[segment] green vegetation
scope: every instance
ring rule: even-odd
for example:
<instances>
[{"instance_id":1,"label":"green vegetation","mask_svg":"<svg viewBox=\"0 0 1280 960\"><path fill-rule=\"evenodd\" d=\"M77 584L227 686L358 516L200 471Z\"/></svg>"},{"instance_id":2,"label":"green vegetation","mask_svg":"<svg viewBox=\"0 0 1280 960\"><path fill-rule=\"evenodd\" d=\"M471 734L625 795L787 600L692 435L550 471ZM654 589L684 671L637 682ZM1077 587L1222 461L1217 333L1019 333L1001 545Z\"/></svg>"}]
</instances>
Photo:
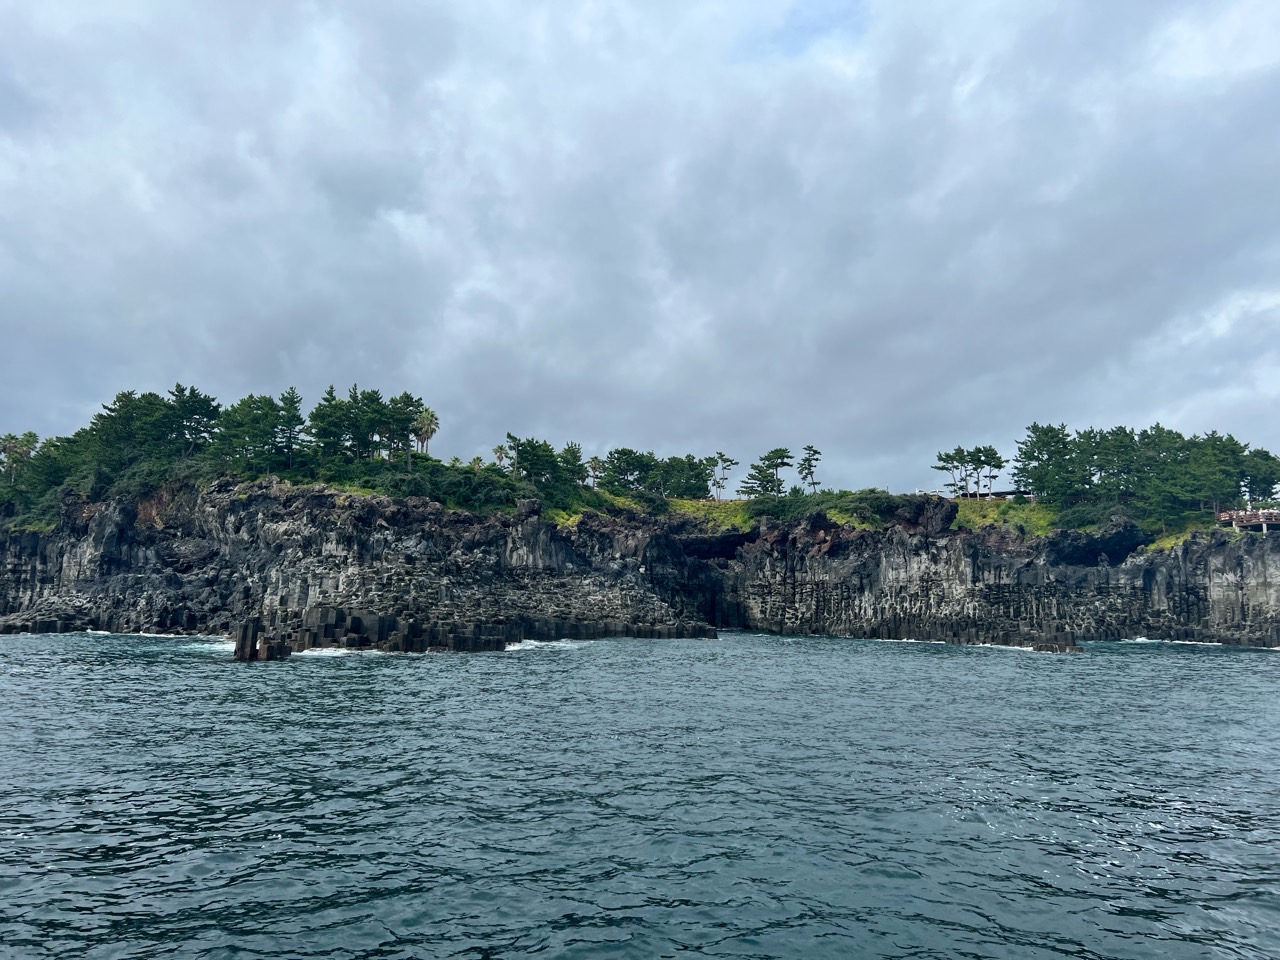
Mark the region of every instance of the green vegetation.
<instances>
[{"instance_id":1,"label":"green vegetation","mask_svg":"<svg viewBox=\"0 0 1280 960\"><path fill-rule=\"evenodd\" d=\"M824 491L814 494L804 494L796 487L786 496L724 501L675 499L668 502L672 513L697 517L716 529L746 531L764 518L786 522L801 520L820 512L837 524L862 529L880 529L904 507L909 507L921 497L913 495L896 495L880 489L867 489L856 491Z\"/></svg>"},{"instance_id":2,"label":"green vegetation","mask_svg":"<svg viewBox=\"0 0 1280 960\"><path fill-rule=\"evenodd\" d=\"M787 447L773 448L752 463L738 490L745 500L722 499L737 460L720 451L710 456L667 456L621 447L588 459L575 441L558 450L545 440L508 434L492 451L493 459L439 461L427 452L442 425L440 415L407 391L385 398L380 391L352 385L343 397L331 385L306 415L301 394L291 387L278 397L252 394L226 406L195 388L178 384L166 394L121 392L75 434L40 441L33 432L0 436L0 525L44 531L55 527L63 499L73 493L91 501L145 497L166 485L203 484L224 476L244 481L272 474L295 483L323 482L350 493L429 497L450 507L485 513L513 510L518 499L542 500L546 518L570 527L587 511L692 515L724 530L745 530L763 517L792 522L820 511L837 523L875 530L895 516L920 517L921 496L898 496L879 489L820 491L817 473L822 451L807 444L798 460ZM1173 543L1212 521L1214 510L1273 500L1280 486L1280 458L1216 432L1188 437L1161 426L1069 432L1065 426L1030 425L1012 463L1012 478L1029 496L994 500L996 479L1008 463L993 446L980 446L939 453L934 469L948 473L957 501L957 524L971 528L1001 523L1041 536L1056 528L1087 529L1122 513ZM793 464L798 484L783 479Z\"/></svg>"},{"instance_id":3,"label":"green vegetation","mask_svg":"<svg viewBox=\"0 0 1280 960\"><path fill-rule=\"evenodd\" d=\"M669 502L672 513L695 517L705 522L714 529L744 531L752 527L754 520L749 508L749 502L740 500L703 500L673 499Z\"/></svg>"},{"instance_id":4,"label":"green vegetation","mask_svg":"<svg viewBox=\"0 0 1280 960\"><path fill-rule=\"evenodd\" d=\"M957 499L957 515L953 526L974 529L990 525L1016 527L1031 535L1043 536L1062 526L1059 522L1059 510L1051 504L1028 501L1024 498L1009 499Z\"/></svg>"},{"instance_id":5,"label":"green vegetation","mask_svg":"<svg viewBox=\"0 0 1280 960\"><path fill-rule=\"evenodd\" d=\"M817 493L818 485L816 478L816 469L821 457L821 451L811 445L805 445L804 450L804 455L800 460L797 466L797 472L804 485L810 488L809 493Z\"/></svg>"},{"instance_id":6,"label":"green vegetation","mask_svg":"<svg viewBox=\"0 0 1280 960\"><path fill-rule=\"evenodd\" d=\"M766 517L786 522L795 521L821 511L836 523L867 529L879 529L902 509L921 499L918 495L896 495L882 489L870 488L857 491L824 491L814 494L803 494L798 486L785 496L756 498L745 503L748 515L754 519Z\"/></svg>"},{"instance_id":7,"label":"green vegetation","mask_svg":"<svg viewBox=\"0 0 1280 960\"><path fill-rule=\"evenodd\" d=\"M322 482L352 493L429 497L452 507L483 513L512 509L519 498L541 499L550 518L561 524L574 524L585 510L666 513L669 499L710 500L713 483L722 492L728 471L737 463L723 454L658 457L654 453L623 448L584 461L581 444L570 442L558 451L544 440L510 434L493 451L492 463L476 456L467 464L455 456L446 463L429 456L429 444L441 429L441 417L420 399L405 391L386 400L380 391L352 385L344 397L330 386L306 416L301 395L292 386L278 397L252 394L226 406L195 388L179 384L166 394L121 392L74 435L41 441L32 433L0 437L0 523L21 529L50 529L56 524L62 499L71 492L93 501L122 497L139 499L170 483L205 483L224 476L246 481L271 474L296 483Z\"/></svg>"},{"instance_id":8,"label":"green vegetation","mask_svg":"<svg viewBox=\"0 0 1280 960\"><path fill-rule=\"evenodd\" d=\"M722 500L728 481L728 471L739 465L739 461L728 456L721 451L717 451L712 459L713 473L711 483L717 501Z\"/></svg>"},{"instance_id":9,"label":"green vegetation","mask_svg":"<svg viewBox=\"0 0 1280 960\"><path fill-rule=\"evenodd\" d=\"M1093 528L1115 515L1127 516L1152 531L1175 534L1213 524L1215 512L1272 498L1280 481L1280 459L1268 452L1216 432L1188 437L1158 424L1140 431L1128 427L1070 432L1064 423L1056 426L1033 423L1018 444L1012 472L1013 483L1025 494L1057 509L1056 526L1071 529ZM957 495L974 497L981 492L983 479L988 496L993 491L995 475L1008 463L991 447L969 449L959 448L939 456L933 468L953 475L949 486Z\"/></svg>"},{"instance_id":10,"label":"green vegetation","mask_svg":"<svg viewBox=\"0 0 1280 960\"><path fill-rule=\"evenodd\" d=\"M426 452L441 423L436 413L407 391L385 400L380 391L352 386L344 398L330 386L307 416L302 415L302 396L292 387L278 397L250 395L226 407L197 389L179 384L166 394L122 392L73 435L38 442L34 434L0 437L0 517L9 527L48 530L56 523L62 498L72 492L94 501L120 497L139 499L168 483L203 483L225 476L246 480L273 474L296 483L324 482L348 492L430 497L448 506L483 512L511 509L520 498L537 498L559 510L608 509L608 500L585 485L586 472L576 443L556 453L546 442L508 436L510 460L441 463Z\"/></svg>"},{"instance_id":11,"label":"green vegetation","mask_svg":"<svg viewBox=\"0 0 1280 960\"><path fill-rule=\"evenodd\" d=\"M779 497L783 494L784 484L781 478L780 471L791 466L793 462L793 455L788 448L775 448L762 456L760 460L750 465L748 476L739 484L738 493L742 496L750 499Z\"/></svg>"},{"instance_id":12,"label":"green vegetation","mask_svg":"<svg viewBox=\"0 0 1280 960\"><path fill-rule=\"evenodd\" d=\"M718 462L716 457L699 457L692 455L659 459L651 452L641 452L628 448L618 448L611 451L599 465L598 487L617 495L640 495L643 502L650 502L652 498L665 499L671 498L700 499L709 497Z\"/></svg>"},{"instance_id":13,"label":"green vegetation","mask_svg":"<svg viewBox=\"0 0 1280 960\"><path fill-rule=\"evenodd\" d=\"M931 469L947 473L952 477L947 487L958 496L978 496L982 494L984 481L987 497L992 495L996 478L1008 463L993 446L979 446L969 449L958 446L952 451L938 453L937 462Z\"/></svg>"},{"instance_id":14,"label":"green vegetation","mask_svg":"<svg viewBox=\"0 0 1280 960\"><path fill-rule=\"evenodd\" d=\"M1187 541L1198 528L1190 527L1181 531L1167 533L1158 537L1146 546L1145 550L1152 551L1174 549Z\"/></svg>"}]
</instances>

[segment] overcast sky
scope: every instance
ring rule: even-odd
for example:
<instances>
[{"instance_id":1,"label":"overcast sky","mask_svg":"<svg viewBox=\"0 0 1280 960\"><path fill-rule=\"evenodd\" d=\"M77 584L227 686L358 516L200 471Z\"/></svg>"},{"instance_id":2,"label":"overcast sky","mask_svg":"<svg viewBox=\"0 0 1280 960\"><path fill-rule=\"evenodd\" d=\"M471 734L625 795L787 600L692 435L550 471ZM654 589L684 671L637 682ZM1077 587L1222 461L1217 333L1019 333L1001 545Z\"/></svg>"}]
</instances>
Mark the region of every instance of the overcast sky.
<instances>
[{"instance_id":1,"label":"overcast sky","mask_svg":"<svg viewBox=\"0 0 1280 960\"><path fill-rule=\"evenodd\" d=\"M938 449L992 442L1009 455L1030 421L1225 431L1280 452L1280 2L1042 2L1035 0L520 0L306 2L246 0L0 0L0 431L72 432L117 391L194 384L226 401L296 385L311 404L328 383L419 394L441 415L434 455L487 453L507 432L582 443L589 455L623 444L664 454L724 450L745 463L772 446L818 445L826 455L819 479L835 486L935 487Z\"/></svg>"}]
</instances>

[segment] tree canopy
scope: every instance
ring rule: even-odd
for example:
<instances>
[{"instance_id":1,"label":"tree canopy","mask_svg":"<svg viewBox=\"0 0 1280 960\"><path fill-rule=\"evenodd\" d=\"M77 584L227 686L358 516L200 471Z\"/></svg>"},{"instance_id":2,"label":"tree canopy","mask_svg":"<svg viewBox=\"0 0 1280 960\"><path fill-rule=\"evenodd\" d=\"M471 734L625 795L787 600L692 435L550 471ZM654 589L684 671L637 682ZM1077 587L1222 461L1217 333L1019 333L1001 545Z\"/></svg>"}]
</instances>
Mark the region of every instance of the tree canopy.
<instances>
[{"instance_id":1,"label":"tree canopy","mask_svg":"<svg viewBox=\"0 0 1280 960\"><path fill-rule=\"evenodd\" d=\"M1192 515L1240 506L1247 501L1268 501L1275 497L1280 478L1280 460L1270 453L1214 431L1189 437L1159 424L1140 430L1119 426L1105 430L1089 429L1072 432L1064 425L1032 424L1018 445L1012 473L1016 486L1039 499L1067 508L1084 506L1098 513L1114 507L1160 527L1179 522Z\"/></svg>"},{"instance_id":2,"label":"tree canopy","mask_svg":"<svg viewBox=\"0 0 1280 960\"><path fill-rule=\"evenodd\" d=\"M618 497L635 499L654 509L666 509L667 499L722 499L738 461L725 453L666 455L621 446L589 458L574 440L557 449L547 440L510 433L492 450L492 461L474 455L469 463L454 454L444 463L428 454L429 443L441 430L441 416L408 390L387 397L378 389L352 384L343 394L330 385L306 414L301 394L292 386L277 396L251 394L227 405L193 387L179 383L166 393L122 391L72 435L41 440L33 432L0 435L0 520L44 527L58 519L62 498L72 493L91 500L144 496L170 481L202 481L225 475L245 479L274 474L296 482L322 481L397 495L429 496L451 506L480 511L512 507L519 497L537 497L560 509L607 508ZM1023 492L1059 508L1062 526L1083 526L1120 511L1152 527L1181 523L1219 509L1276 498L1280 481L1280 458L1217 431L1189 437L1159 424L1140 430L1124 427L1071 431L1066 424L1031 424L1010 463L990 444L939 452L933 469L946 473L954 496L991 496L1003 471L1012 465L1011 480ZM754 512L782 516L827 507L852 516L876 516L892 507L883 491L817 491L821 450L806 444L798 461L789 448L776 446L751 463L737 490ZM794 467L798 485L783 474Z\"/></svg>"},{"instance_id":3,"label":"tree canopy","mask_svg":"<svg viewBox=\"0 0 1280 960\"><path fill-rule=\"evenodd\" d=\"M570 441L558 450L545 440L508 434L493 450L493 462L475 456L466 464L456 455L444 463L428 455L429 443L440 432L441 416L408 390L388 397L379 389L352 384L343 394L330 385L306 414L302 395L292 386L278 396L250 394L226 406L194 387L178 384L165 395L122 391L75 434L41 441L34 433L0 436L0 517L45 527L58 517L61 498L72 492L90 500L142 496L173 480L202 481L225 475L245 479L274 474L297 482L324 481L392 494L430 496L452 506L481 511L513 506L517 499L537 497L557 507L609 506L601 491L646 498L709 498L718 460L693 454L665 457L623 448L586 460L581 444Z\"/></svg>"}]
</instances>

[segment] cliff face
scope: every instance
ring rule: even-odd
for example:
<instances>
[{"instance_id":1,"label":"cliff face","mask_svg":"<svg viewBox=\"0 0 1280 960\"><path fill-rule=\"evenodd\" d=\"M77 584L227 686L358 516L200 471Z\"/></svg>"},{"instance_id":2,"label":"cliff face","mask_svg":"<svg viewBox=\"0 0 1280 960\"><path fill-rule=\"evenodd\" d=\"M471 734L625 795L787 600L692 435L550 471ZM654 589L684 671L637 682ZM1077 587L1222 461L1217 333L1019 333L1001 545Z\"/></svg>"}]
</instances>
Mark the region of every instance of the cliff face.
<instances>
[{"instance_id":1,"label":"cliff face","mask_svg":"<svg viewBox=\"0 0 1280 960\"><path fill-rule=\"evenodd\" d=\"M927 534L898 528L879 533L846 531L813 518L803 526L766 528L757 543L746 546L727 574L725 596L729 622L775 632L1029 644L1039 641L1073 642L1143 636L1166 639L1215 641L1280 646L1280 536L1231 538L1225 531L1196 537L1173 551L1137 551L1142 539L1133 527L1118 526L1098 536L1063 532L1048 538L1027 538L1005 529Z\"/></svg>"},{"instance_id":2,"label":"cliff face","mask_svg":"<svg viewBox=\"0 0 1280 960\"><path fill-rule=\"evenodd\" d=\"M264 482L237 487L222 483L199 495L193 489L136 504L65 502L60 529L51 535L13 534L0 548L0 621L97 627L120 631L153 630L227 632L236 621L324 604L362 607L426 621L502 622L525 615L568 622L674 623L702 621L681 591L658 591L662 580L645 571L644 558L659 530L634 522L586 516L571 530L542 521L536 503L525 503L515 516L479 518L424 500L353 496L322 488ZM674 578L685 574L677 552L663 568Z\"/></svg>"},{"instance_id":3,"label":"cliff face","mask_svg":"<svg viewBox=\"0 0 1280 960\"><path fill-rule=\"evenodd\" d=\"M15 534L0 542L0 631L97 628L121 631L229 633L237 622L256 617L279 620L321 605L355 607L419 623L594 625L588 636L615 630L651 635L677 635L699 624L792 633L925 638L1002 643L1063 642L1140 635L1280 645L1280 535L1230 538L1224 533L1198 538L1171 552L1134 552L1141 541L1135 530L1120 525L1097 536L1022 537L1007 530L948 532L955 508L943 501L919 501L882 532L853 531L818 515L789 526L768 523L749 533L716 533L687 518L585 516L571 528L543 521L536 503L524 503L514 516L479 518L423 500L352 496L323 488L261 483L164 494L138 504L65 502L60 528L50 535Z\"/></svg>"}]
</instances>

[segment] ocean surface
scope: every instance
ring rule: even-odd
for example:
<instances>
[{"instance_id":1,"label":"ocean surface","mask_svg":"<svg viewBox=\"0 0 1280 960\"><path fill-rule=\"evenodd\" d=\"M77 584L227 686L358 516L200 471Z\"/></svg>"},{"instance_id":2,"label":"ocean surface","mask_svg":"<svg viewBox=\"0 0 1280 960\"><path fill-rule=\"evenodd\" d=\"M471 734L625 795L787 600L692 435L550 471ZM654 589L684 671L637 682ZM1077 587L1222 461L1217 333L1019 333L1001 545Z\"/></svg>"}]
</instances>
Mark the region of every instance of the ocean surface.
<instances>
[{"instance_id":1,"label":"ocean surface","mask_svg":"<svg viewBox=\"0 0 1280 960\"><path fill-rule=\"evenodd\" d=\"M458 655L305 654L277 664L237 664L222 640L84 635L0 638L0 956L7 958L520 958L1159 958L1280 958L1280 653L1152 643L1094 644L1075 657L933 644L732 635L713 640L528 643L506 653Z\"/></svg>"}]
</instances>

